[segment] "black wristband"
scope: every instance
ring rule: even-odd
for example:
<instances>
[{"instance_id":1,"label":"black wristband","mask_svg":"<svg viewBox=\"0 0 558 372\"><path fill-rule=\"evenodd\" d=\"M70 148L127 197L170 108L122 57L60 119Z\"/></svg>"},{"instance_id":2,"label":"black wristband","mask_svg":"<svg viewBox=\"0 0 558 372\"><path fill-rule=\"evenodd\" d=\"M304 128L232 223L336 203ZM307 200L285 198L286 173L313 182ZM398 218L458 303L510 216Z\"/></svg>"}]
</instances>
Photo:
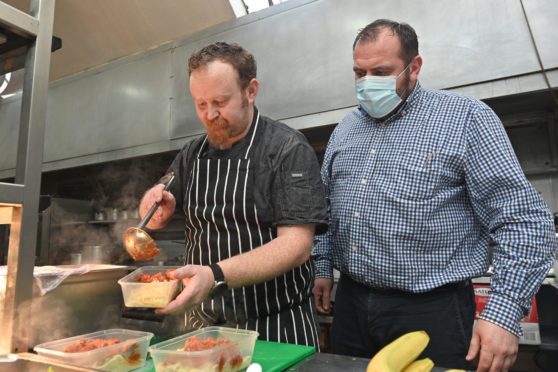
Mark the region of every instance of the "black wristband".
<instances>
[{"instance_id":1,"label":"black wristband","mask_svg":"<svg viewBox=\"0 0 558 372\"><path fill-rule=\"evenodd\" d=\"M209 265L209 267L212 271L214 276L214 281L219 282L224 282L225 280L223 271L217 263L213 263Z\"/></svg>"}]
</instances>

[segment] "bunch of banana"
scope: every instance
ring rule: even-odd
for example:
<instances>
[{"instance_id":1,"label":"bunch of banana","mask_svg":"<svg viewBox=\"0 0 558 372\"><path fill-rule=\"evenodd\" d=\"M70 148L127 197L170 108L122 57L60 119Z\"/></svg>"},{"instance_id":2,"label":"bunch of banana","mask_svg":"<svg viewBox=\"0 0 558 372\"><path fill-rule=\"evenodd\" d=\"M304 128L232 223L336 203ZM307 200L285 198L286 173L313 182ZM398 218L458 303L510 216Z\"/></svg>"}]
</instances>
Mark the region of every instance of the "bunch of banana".
<instances>
[{"instance_id":1,"label":"bunch of banana","mask_svg":"<svg viewBox=\"0 0 558 372\"><path fill-rule=\"evenodd\" d=\"M435 364L428 358L417 360L416 359L426 347L429 341L429 337L425 331L415 331L403 335L380 350L371 360L367 367L366 372L415 372L430 371Z\"/></svg>"},{"instance_id":2,"label":"bunch of banana","mask_svg":"<svg viewBox=\"0 0 558 372\"><path fill-rule=\"evenodd\" d=\"M434 366L434 362L431 359L427 358L423 358L425 359L416 360L409 364L403 371L404 372L430 372Z\"/></svg>"}]
</instances>

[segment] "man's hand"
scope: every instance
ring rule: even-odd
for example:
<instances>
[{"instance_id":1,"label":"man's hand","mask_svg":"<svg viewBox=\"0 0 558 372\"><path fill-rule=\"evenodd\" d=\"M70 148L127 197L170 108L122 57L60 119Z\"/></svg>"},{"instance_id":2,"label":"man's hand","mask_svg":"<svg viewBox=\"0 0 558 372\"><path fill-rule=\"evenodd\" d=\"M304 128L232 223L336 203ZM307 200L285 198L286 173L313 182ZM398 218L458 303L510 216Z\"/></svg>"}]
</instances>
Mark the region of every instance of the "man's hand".
<instances>
[{"instance_id":1,"label":"man's hand","mask_svg":"<svg viewBox=\"0 0 558 372\"><path fill-rule=\"evenodd\" d=\"M331 290L333 286L333 280L326 278L316 278L314 284L312 292L314 296L315 304L318 311L322 313L329 313L331 309L330 298Z\"/></svg>"},{"instance_id":2,"label":"man's hand","mask_svg":"<svg viewBox=\"0 0 558 372\"><path fill-rule=\"evenodd\" d=\"M203 302L208 295L214 284L214 278L213 273L208 266L194 265L187 265L173 271L171 275L173 279L181 279L184 285L183 291L172 301L164 308L155 310L157 313L170 314L184 313L196 307Z\"/></svg>"},{"instance_id":3,"label":"man's hand","mask_svg":"<svg viewBox=\"0 0 558 372\"><path fill-rule=\"evenodd\" d=\"M153 229L158 229L163 228L173 215L176 205L176 201L171 192L163 191L164 185L159 183L147 191L141 201L139 208L140 217L143 218L152 206L157 202L159 203L159 207L155 212L153 216L147 225L148 228Z\"/></svg>"},{"instance_id":4,"label":"man's hand","mask_svg":"<svg viewBox=\"0 0 558 372\"><path fill-rule=\"evenodd\" d=\"M519 338L513 334L501 327L486 320L478 319L474 329L468 353L466 357L466 361L477 361L477 372L486 372L507 371L514 365L517 355Z\"/></svg>"}]
</instances>

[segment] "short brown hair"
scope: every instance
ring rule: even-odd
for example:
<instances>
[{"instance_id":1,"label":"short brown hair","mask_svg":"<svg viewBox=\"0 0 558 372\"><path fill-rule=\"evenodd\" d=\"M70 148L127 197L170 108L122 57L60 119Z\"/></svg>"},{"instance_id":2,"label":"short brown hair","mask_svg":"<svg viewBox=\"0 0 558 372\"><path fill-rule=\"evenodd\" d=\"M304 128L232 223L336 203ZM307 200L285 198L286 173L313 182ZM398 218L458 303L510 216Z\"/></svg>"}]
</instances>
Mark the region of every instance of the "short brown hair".
<instances>
[{"instance_id":1,"label":"short brown hair","mask_svg":"<svg viewBox=\"0 0 558 372\"><path fill-rule=\"evenodd\" d=\"M401 57L407 64L411 62L412 59L418 55L418 39L415 31L408 23L401 23L385 19L378 19L366 26L365 28L361 29L357 35L353 44L353 52L356 46L359 41L368 42L372 42L376 41L381 32L386 29L391 30L399 39L401 47Z\"/></svg>"},{"instance_id":2,"label":"short brown hair","mask_svg":"<svg viewBox=\"0 0 558 372\"><path fill-rule=\"evenodd\" d=\"M216 60L232 65L239 74L239 83L242 89L246 88L251 80L256 78L257 68L256 62L254 56L237 43L217 42L206 46L192 54L188 61L188 72L190 77L192 72L207 65L207 64Z\"/></svg>"}]
</instances>

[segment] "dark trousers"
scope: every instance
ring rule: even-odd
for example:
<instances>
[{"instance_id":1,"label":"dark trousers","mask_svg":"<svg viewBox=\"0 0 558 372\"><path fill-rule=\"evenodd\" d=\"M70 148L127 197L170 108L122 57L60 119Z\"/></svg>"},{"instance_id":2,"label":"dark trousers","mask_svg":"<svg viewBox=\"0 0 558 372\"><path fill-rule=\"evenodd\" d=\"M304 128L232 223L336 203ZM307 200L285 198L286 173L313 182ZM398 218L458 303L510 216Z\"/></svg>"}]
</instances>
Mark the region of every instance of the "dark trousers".
<instances>
[{"instance_id":1,"label":"dark trousers","mask_svg":"<svg viewBox=\"0 0 558 372\"><path fill-rule=\"evenodd\" d=\"M437 367L468 369L474 369L465 359L471 339L475 308L473 286L468 282L445 286L423 294L416 294L394 290L377 290L356 282L343 274L338 284L334 306L334 316L331 332L331 349L333 353L361 357L370 358L386 345L400 336L411 331L422 330L426 331L430 338L429 344L419 358L429 357Z\"/></svg>"}]
</instances>

